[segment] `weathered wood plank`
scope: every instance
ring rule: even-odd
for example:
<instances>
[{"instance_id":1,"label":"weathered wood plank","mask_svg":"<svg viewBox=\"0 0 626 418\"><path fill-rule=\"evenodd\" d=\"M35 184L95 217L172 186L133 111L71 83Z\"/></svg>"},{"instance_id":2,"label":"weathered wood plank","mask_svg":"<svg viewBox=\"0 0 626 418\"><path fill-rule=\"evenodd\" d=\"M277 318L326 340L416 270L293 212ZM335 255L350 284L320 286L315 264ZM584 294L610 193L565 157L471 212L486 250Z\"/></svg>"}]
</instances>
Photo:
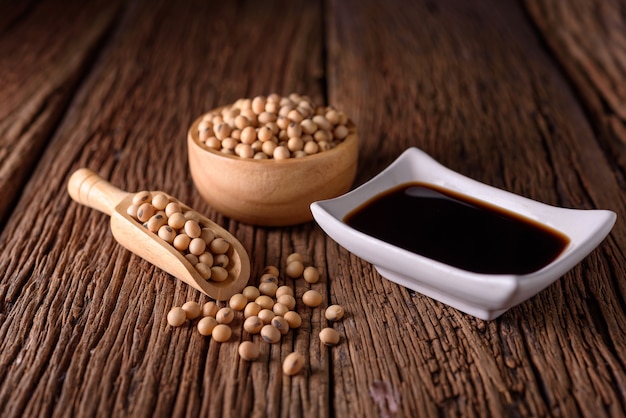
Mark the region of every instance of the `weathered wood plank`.
<instances>
[{"instance_id":1,"label":"weathered wood plank","mask_svg":"<svg viewBox=\"0 0 626 418\"><path fill-rule=\"evenodd\" d=\"M617 161L604 151L603 139L595 136L574 93L526 21L523 9L510 2L482 2L469 4L459 1L369 4L339 1L329 3L328 81L330 100L354 111L363 141L359 181L369 179L409 146L419 146L445 164L476 179L548 203L581 208L610 208L622 215L626 205L619 171L610 170ZM425 297L414 294L385 281L360 260L350 257L348 264L329 263L333 299L370 320L365 324L357 318L343 322L347 342L333 351L336 414L344 416L354 413L355 404L361 416L374 416L395 411L401 416L465 415L476 416L577 416L614 415L624 411L625 350L623 301L624 253L620 248L626 239L623 225L618 225L608 240L583 263L538 296L489 324L474 320ZM329 244L327 260L346 260L346 254ZM567 35L569 25L550 21L551 25Z\"/></svg>"},{"instance_id":2,"label":"weathered wood plank","mask_svg":"<svg viewBox=\"0 0 626 418\"><path fill-rule=\"evenodd\" d=\"M37 162L74 92L76 84L88 69L101 41L113 23L119 9L119 1L76 2L43 1L39 2L4 2L0 4L0 89L2 96L0 103L0 194L4 197L0 201L0 224L2 224Z\"/></svg>"},{"instance_id":3,"label":"weathered wood plank","mask_svg":"<svg viewBox=\"0 0 626 418\"><path fill-rule=\"evenodd\" d=\"M525 0L525 5L531 18L556 57L574 84L581 97L595 129L599 132L598 138L623 178L626 174L626 90L623 85L626 74L626 19L624 19L624 4L620 1L574 1L565 3L545 1Z\"/></svg>"},{"instance_id":4,"label":"weathered wood plank","mask_svg":"<svg viewBox=\"0 0 626 418\"><path fill-rule=\"evenodd\" d=\"M626 409L624 284L624 226L619 224L605 244L553 286L496 321L482 322L382 279L371 266L342 249L313 224L287 228L256 228L228 220L199 200L186 170L185 128L200 113L243 96L298 91L348 110L358 124L363 144L358 182L368 180L408 146L419 146L450 167L485 182L552 204L587 208L604 207L626 215L618 165L602 143L608 139L594 134L571 88L535 34L520 6L510 2L377 2L331 1L322 6L306 1L275 1L260 7L254 2L227 3L138 1L130 3L66 110L63 116L36 167L0 237L0 410L2 416L620 416ZM248 337L236 321L233 341L221 345L199 335L192 326L171 330L164 317L172 305L206 298L119 247L110 234L105 216L71 202L64 189L68 176L78 166L89 166L127 190L164 189L227 227L250 250L255 280L265 264L283 265L288 254L296 250L323 271L318 285L287 281L299 296L311 286L347 308L347 319L334 326L342 333L342 344L332 349L323 348L315 336L326 323L319 309L300 309L305 324L276 345L263 345L261 360L250 365L237 359L237 342ZM280 360L293 349L308 354L304 372L290 379L280 372ZM16 62L22 66L37 48L26 46ZM76 21L74 34L89 30ZM44 19L42 31L48 33L53 24Z\"/></svg>"},{"instance_id":5,"label":"weathered wood plank","mask_svg":"<svg viewBox=\"0 0 626 418\"><path fill-rule=\"evenodd\" d=\"M93 168L126 190L164 189L227 226L250 250L256 279L266 264L282 264L289 253L300 250L312 258L323 235L313 224L283 229L258 229L228 221L207 207L193 190L186 163L186 128L200 113L242 97L275 91L285 94L297 90L322 101L321 6L308 2L275 2L260 9L252 2L238 5L198 2L180 4L137 2L129 6L89 77L79 90L16 209L23 216L10 222L1 240L3 249L15 242L0 262L4 275L0 287L3 317L0 401L8 415L36 414L56 415L187 416L321 416L329 414L329 355L312 336L320 331L320 310L302 311L305 326L276 345L264 345L262 360L250 365L240 361L236 353L237 341L249 337L237 331L231 343L220 344L200 336L192 326L174 330L166 326L165 315L172 305L205 298L117 246L108 230L107 217L71 202L64 189L68 174L79 165ZM292 378L284 377L280 370L282 357L296 349L310 355L305 374ZM295 289L300 296L306 288L300 283ZM32 331L23 325L37 322Z\"/></svg>"}]
</instances>

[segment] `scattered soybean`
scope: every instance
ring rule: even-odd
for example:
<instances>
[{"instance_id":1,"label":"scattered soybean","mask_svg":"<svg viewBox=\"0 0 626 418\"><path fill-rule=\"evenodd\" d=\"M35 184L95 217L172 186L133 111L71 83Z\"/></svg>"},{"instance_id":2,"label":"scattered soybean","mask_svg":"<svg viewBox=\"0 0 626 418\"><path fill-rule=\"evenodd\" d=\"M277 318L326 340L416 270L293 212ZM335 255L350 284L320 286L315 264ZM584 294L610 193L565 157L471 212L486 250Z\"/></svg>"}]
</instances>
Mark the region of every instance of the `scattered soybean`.
<instances>
[{"instance_id":1,"label":"scattered soybean","mask_svg":"<svg viewBox=\"0 0 626 418\"><path fill-rule=\"evenodd\" d=\"M247 361L253 361L259 358L260 353L260 349L257 345L250 341L245 341L240 344L238 348L238 352L241 358Z\"/></svg>"},{"instance_id":2,"label":"scattered soybean","mask_svg":"<svg viewBox=\"0 0 626 418\"><path fill-rule=\"evenodd\" d=\"M291 376L295 375L300 372L303 367L305 359L303 355L297 352L293 352L287 355L283 361L282 369L284 374Z\"/></svg>"},{"instance_id":3,"label":"scattered soybean","mask_svg":"<svg viewBox=\"0 0 626 418\"><path fill-rule=\"evenodd\" d=\"M328 346L334 346L339 343L340 337L339 333L335 329L327 327L321 330L319 334L319 337L322 343Z\"/></svg>"}]
</instances>

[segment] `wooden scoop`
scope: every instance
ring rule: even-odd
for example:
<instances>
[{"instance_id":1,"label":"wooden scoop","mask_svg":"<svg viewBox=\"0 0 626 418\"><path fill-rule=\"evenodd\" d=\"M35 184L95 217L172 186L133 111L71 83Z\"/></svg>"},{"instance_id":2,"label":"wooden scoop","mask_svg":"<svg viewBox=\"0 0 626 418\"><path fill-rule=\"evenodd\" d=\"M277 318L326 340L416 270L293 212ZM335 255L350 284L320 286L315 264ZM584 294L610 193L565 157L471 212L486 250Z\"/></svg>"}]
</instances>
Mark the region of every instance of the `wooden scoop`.
<instances>
[{"instance_id":1,"label":"wooden scoop","mask_svg":"<svg viewBox=\"0 0 626 418\"><path fill-rule=\"evenodd\" d=\"M132 204L133 194L117 188L89 169L81 168L72 174L68 183L68 192L75 201L109 215L112 233L116 240L125 248L200 291L217 300L226 300L243 289L249 280L250 270L249 256L240 242L227 231L215 223L199 214L197 219L200 224L211 229L218 236L232 244L228 254L231 263L227 266L228 278L221 282L204 279L187 259L174 247L127 214L128 207ZM184 211L193 210L179 202Z\"/></svg>"}]
</instances>

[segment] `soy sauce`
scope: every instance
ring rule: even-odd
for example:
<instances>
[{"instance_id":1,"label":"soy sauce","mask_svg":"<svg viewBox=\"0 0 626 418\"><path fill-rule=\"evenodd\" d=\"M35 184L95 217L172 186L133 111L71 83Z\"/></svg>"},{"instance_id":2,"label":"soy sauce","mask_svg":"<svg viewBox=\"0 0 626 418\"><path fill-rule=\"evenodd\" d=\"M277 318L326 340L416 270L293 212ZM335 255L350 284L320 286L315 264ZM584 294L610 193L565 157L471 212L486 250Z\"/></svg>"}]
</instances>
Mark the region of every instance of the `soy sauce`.
<instances>
[{"instance_id":1,"label":"soy sauce","mask_svg":"<svg viewBox=\"0 0 626 418\"><path fill-rule=\"evenodd\" d=\"M550 263L563 251L569 242L569 238L553 229L517 214L437 186L423 183L407 183L389 190L375 197L347 215L344 220L347 224L364 233L420 255L472 272L487 274L527 274L538 270Z\"/></svg>"}]
</instances>

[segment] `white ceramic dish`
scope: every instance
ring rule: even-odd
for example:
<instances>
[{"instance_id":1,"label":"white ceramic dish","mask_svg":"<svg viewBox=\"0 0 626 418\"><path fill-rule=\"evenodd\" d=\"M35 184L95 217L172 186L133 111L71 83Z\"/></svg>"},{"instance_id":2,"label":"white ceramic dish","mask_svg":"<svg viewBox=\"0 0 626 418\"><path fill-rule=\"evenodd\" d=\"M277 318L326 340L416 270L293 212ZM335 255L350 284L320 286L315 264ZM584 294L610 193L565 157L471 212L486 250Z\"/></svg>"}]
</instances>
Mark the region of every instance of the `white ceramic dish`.
<instances>
[{"instance_id":1,"label":"white ceramic dish","mask_svg":"<svg viewBox=\"0 0 626 418\"><path fill-rule=\"evenodd\" d=\"M418 148L410 148L381 173L363 185L337 198L315 202L310 207L316 221L329 236L349 251L372 264L383 277L440 301L471 315L487 320L494 319L512 307L528 299L547 287L587 256L608 235L616 220L616 213L606 210L579 210L554 207L480 183L444 167ZM430 259L400 248L358 231L344 223L345 216L372 198L393 187L410 182L421 182L436 185L514 212L560 231L570 239L569 244L556 259L546 266L532 273L521 275L480 274L467 271Z\"/></svg>"}]
</instances>

